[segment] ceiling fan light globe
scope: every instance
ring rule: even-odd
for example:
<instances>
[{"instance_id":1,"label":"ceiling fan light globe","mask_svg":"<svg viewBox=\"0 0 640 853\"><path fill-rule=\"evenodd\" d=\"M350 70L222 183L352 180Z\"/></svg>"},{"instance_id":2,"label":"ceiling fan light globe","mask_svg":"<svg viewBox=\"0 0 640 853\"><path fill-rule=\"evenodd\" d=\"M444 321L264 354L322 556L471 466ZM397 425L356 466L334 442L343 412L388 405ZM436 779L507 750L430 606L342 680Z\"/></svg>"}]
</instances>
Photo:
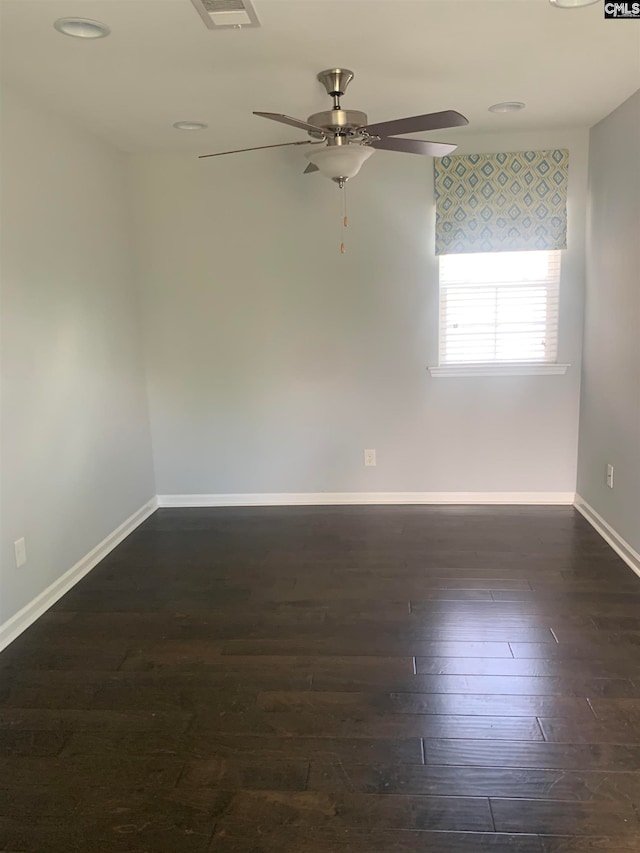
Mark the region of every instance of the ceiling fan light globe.
<instances>
[{"instance_id":1,"label":"ceiling fan light globe","mask_svg":"<svg viewBox=\"0 0 640 853\"><path fill-rule=\"evenodd\" d=\"M310 152L305 155L308 160L318 167L321 174L333 180L354 178L359 171L364 162L374 153L374 149L364 145L355 143L345 145L324 147L320 150Z\"/></svg>"}]
</instances>

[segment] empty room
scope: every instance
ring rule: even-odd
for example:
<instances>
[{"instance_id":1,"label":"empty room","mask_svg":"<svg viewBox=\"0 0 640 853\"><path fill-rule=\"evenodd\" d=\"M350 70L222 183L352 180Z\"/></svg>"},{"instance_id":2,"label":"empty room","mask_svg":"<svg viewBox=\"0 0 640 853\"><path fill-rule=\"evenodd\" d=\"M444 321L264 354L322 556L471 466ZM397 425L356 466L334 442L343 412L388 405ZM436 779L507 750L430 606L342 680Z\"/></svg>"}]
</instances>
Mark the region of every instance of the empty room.
<instances>
[{"instance_id":1,"label":"empty room","mask_svg":"<svg viewBox=\"0 0 640 853\"><path fill-rule=\"evenodd\" d=\"M1 110L0 851L32 853L639 853L640 827L640 3L602 0L0 0Z\"/></svg>"}]
</instances>

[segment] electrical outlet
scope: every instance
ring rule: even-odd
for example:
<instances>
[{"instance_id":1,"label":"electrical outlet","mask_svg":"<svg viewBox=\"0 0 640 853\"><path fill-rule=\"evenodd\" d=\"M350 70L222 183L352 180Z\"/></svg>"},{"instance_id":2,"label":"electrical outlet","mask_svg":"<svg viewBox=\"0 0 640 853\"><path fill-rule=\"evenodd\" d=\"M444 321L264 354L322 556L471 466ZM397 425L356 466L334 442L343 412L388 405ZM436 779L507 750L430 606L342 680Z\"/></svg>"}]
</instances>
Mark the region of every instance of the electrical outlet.
<instances>
[{"instance_id":1,"label":"electrical outlet","mask_svg":"<svg viewBox=\"0 0 640 853\"><path fill-rule=\"evenodd\" d=\"M16 567L19 568L23 566L27 561L27 557L25 539L21 538L14 542L14 549L15 553Z\"/></svg>"},{"instance_id":2,"label":"electrical outlet","mask_svg":"<svg viewBox=\"0 0 640 853\"><path fill-rule=\"evenodd\" d=\"M364 449L364 465L368 467L372 466L376 466L376 449Z\"/></svg>"},{"instance_id":3,"label":"electrical outlet","mask_svg":"<svg viewBox=\"0 0 640 853\"><path fill-rule=\"evenodd\" d=\"M614 487L614 468L611 464L607 464L606 481L607 486L611 489L615 488Z\"/></svg>"}]
</instances>

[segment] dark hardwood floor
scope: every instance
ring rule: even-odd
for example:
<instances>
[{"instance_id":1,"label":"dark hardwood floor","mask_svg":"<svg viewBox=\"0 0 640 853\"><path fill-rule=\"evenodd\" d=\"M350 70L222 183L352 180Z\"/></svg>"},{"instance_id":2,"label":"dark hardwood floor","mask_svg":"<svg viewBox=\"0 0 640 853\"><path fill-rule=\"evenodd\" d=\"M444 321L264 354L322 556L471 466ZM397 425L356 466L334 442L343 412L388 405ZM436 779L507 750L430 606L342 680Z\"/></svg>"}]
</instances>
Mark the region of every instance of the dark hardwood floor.
<instances>
[{"instance_id":1,"label":"dark hardwood floor","mask_svg":"<svg viewBox=\"0 0 640 853\"><path fill-rule=\"evenodd\" d=\"M640 581L572 508L305 507L295 508L159 510L2 654L0 796L2 850L26 853L464 853L628 853L640 851Z\"/></svg>"}]
</instances>

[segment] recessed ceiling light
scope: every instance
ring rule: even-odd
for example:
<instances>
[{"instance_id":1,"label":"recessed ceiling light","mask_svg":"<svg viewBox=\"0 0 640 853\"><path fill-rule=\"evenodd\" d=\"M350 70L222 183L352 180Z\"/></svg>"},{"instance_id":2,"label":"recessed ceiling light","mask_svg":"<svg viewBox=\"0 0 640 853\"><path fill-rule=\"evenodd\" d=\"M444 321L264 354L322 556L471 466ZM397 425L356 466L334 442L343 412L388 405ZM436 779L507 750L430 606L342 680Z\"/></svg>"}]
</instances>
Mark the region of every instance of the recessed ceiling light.
<instances>
[{"instance_id":1,"label":"recessed ceiling light","mask_svg":"<svg viewBox=\"0 0 640 853\"><path fill-rule=\"evenodd\" d=\"M65 35L78 38L89 39L103 38L109 35L111 31L109 27L97 21L88 19L71 17L57 19L53 25L56 30Z\"/></svg>"},{"instance_id":2,"label":"recessed ceiling light","mask_svg":"<svg viewBox=\"0 0 640 853\"><path fill-rule=\"evenodd\" d=\"M582 7L594 4L600 0L549 0L551 5L557 8L564 8L569 9Z\"/></svg>"},{"instance_id":3,"label":"recessed ceiling light","mask_svg":"<svg viewBox=\"0 0 640 853\"><path fill-rule=\"evenodd\" d=\"M503 102L492 105L487 109L490 111L496 113L504 113L520 111L524 109L526 105L522 102L511 101L509 102Z\"/></svg>"},{"instance_id":4,"label":"recessed ceiling light","mask_svg":"<svg viewBox=\"0 0 640 853\"><path fill-rule=\"evenodd\" d=\"M173 124L174 129L189 131L194 131L206 129L208 125L204 123L195 121L179 121Z\"/></svg>"}]
</instances>

